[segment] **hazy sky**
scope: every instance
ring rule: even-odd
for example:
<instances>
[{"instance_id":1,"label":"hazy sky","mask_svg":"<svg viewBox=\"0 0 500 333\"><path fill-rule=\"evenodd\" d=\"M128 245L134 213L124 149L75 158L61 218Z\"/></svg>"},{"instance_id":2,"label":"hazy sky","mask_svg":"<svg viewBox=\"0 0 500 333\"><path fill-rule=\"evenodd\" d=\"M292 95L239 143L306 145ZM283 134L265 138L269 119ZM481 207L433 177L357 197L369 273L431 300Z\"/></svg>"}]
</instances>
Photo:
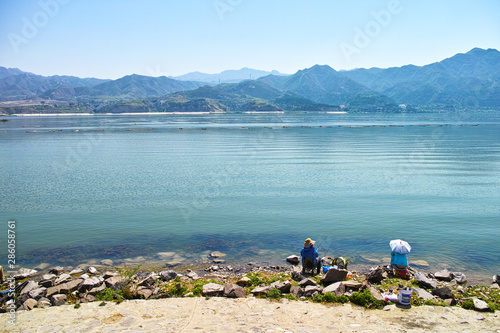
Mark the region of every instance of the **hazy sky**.
<instances>
[{"instance_id":1,"label":"hazy sky","mask_svg":"<svg viewBox=\"0 0 500 333\"><path fill-rule=\"evenodd\" d=\"M193 71L212 73L245 67L289 73L318 64L327 64L338 70L342 69L401 66L406 64L425 65L477 47L500 49L500 0L376 0L366 1L356 0L151 0L0 0L0 66L12 67L42 75L69 75L115 79L133 73L152 76L184 74Z\"/></svg>"}]
</instances>

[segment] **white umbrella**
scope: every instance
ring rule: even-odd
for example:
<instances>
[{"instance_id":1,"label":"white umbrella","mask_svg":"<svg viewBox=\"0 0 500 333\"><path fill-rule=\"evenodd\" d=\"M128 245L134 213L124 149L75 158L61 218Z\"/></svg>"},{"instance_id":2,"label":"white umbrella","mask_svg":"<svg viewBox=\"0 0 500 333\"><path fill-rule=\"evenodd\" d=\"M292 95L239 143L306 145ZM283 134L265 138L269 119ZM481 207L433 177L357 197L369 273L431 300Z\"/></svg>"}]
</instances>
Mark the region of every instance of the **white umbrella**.
<instances>
[{"instance_id":1,"label":"white umbrella","mask_svg":"<svg viewBox=\"0 0 500 333\"><path fill-rule=\"evenodd\" d=\"M398 239L394 240L391 240L389 245L390 245L392 251L401 254L406 254L411 252L411 246L405 241Z\"/></svg>"}]
</instances>

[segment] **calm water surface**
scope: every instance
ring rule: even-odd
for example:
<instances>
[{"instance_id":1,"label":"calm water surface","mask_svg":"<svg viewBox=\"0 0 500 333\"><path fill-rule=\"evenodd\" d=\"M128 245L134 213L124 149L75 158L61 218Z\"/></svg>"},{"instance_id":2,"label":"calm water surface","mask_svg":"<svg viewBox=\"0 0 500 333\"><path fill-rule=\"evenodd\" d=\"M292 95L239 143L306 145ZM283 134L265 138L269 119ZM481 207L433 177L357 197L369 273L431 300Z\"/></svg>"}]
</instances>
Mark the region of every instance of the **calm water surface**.
<instances>
[{"instance_id":1,"label":"calm water surface","mask_svg":"<svg viewBox=\"0 0 500 333\"><path fill-rule=\"evenodd\" d=\"M448 266L451 270L491 275L500 273L500 125L500 116L490 113L476 115L435 113L399 115L284 113L280 114L246 114L31 117L8 117L9 121L0 124L0 166L3 173L0 196L0 231L6 236L8 219L17 221L17 256L20 267L45 262L68 265L92 259L110 258L116 261L139 256L176 262L199 262L210 251L218 250L227 254L227 262L244 261L281 262L288 254L298 253L305 238L315 238L321 255L351 256L354 264L363 265L389 256L389 240L403 238L414 246L409 260L427 260L432 268ZM8 258L5 244L0 250L1 258Z\"/></svg>"}]
</instances>

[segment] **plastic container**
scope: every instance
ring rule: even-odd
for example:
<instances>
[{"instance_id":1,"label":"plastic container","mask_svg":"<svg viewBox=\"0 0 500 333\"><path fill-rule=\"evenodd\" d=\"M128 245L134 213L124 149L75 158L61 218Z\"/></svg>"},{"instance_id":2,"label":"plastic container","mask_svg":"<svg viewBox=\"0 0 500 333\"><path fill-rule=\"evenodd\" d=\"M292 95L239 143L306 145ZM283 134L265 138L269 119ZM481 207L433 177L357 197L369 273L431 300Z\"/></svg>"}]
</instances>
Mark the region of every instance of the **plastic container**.
<instances>
[{"instance_id":1,"label":"plastic container","mask_svg":"<svg viewBox=\"0 0 500 333\"><path fill-rule=\"evenodd\" d=\"M407 288L409 289L405 289L399 290L399 303L403 305L410 305L411 300L412 290L411 288Z\"/></svg>"},{"instance_id":2,"label":"plastic container","mask_svg":"<svg viewBox=\"0 0 500 333\"><path fill-rule=\"evenodd\" d=\"M323 273L325 273L331 268L333 267L331 266L322 266Z\"/></svg>"}]
</instances>

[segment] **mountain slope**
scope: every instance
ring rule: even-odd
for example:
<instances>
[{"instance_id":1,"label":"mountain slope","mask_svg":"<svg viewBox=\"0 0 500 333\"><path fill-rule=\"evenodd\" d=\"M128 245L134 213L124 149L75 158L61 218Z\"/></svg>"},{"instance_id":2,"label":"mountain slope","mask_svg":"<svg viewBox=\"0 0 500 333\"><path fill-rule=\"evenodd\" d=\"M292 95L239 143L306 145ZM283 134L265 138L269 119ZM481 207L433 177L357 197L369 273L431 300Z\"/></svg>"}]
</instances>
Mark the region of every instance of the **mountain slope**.
<instances>
[{"instance_id":1,"label":"mountain slope","mask_svg":"<svg viewBox=\"0 0 500 333\"><path fill-rule=\"evenodd\" d=\"M342 72L345 76L378 92L385 94L401 103L416 105L451 105L457 107L468 107L472 106L485 107L500 107L497 96L500 82L500 52L493 49L487 50L476 48L464 54L459 54L435 63L423 66L416 66L410 65L385 69L376 68L364 69L358 69Z\"/></svg>"}]
</instances>

